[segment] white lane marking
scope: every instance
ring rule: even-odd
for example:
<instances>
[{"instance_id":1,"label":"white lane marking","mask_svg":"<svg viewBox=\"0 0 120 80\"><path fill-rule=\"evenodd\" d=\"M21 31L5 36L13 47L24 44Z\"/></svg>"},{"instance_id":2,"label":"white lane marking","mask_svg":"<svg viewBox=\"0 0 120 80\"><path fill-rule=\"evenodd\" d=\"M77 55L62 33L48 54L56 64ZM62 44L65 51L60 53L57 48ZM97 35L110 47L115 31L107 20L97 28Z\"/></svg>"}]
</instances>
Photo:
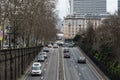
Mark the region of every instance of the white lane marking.
<instances>
[{"instance_id":1,"label":"white lane marking","mask_svg":"<svg viewBox=\"0 0 120 80\"><path fill-rule=\"evenodd\" d=\"M73 60L73 56L71 59Z\"/></svg>"},{"instance_id":2,"label":"white lane marking","mask_svg":"<svg viewBox=\"0 0 120 80\"><path fill-rule=\"evenodd\" d=\"M79 66L75 65L76 68Z\"/></svg>"},{"instance_id":3,"label":"white lane marking","mask_svg":"<svg viewBox=\"0 0 120 80\"><path fill-rule=\"evenodd\" d=\"M57 80L59 80L59 53L60 55L59 51L58 52L58 59L57 57L58 61L57 70ZM59 49L61 48L57 49L59 50Z\"/></svg>"},{"instance_id":4,"label":"white lane marking","mask_svg":"<svg viewBox=\"0 0 120 80\"><path fill-rule=\"evenodd\" d=\"M44 68L44 71L46 71L46 68Z\"/></svg>"},{"instance_id":5,"label":"white lane marking","mask_svg":"<svg viewBox=\"0 0 120 80\"><path fill-rule=\"evenodd\" d=\"M81 73L79 73L79 76L81 76Z\"/></svg>"},{"instance_id":6,"label":"white lane marking","mask_svg":"<svg viewBox=\"0 0 120 80\"><path fill-rule=\"evenodd\" d=\"M64 62L63 53L63 49L62 52L62 58L63 64L63 68L64 80L66 80L65 71L64 66Z\"/></svg>"},{"instance_id":7,"label":"white lane marking","mask_svg":"<svg viewBox=\"0 0 120 80\"><path fill-rule=\"evenodd\" d=\"M41 78L42 79L44 79L43 75Z\"/></svg>"},{"instance_id":8,"label":"white lane marking","mask_svg":"<svg viewBox=\"0 0 120 80\"><path fill-rule=\"evenodd\" d=\"M85 68L81 68L81 70L85 70Z\"/></svg>"}]
</instances>

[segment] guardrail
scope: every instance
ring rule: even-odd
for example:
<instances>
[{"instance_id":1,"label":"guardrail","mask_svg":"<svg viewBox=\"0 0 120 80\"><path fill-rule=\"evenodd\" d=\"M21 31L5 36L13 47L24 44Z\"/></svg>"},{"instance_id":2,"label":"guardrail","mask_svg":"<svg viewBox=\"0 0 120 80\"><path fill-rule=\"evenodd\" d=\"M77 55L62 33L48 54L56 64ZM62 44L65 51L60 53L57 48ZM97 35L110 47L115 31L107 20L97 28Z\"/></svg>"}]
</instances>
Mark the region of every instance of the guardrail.
<instances>
[{"instance_id":1,"label":"guardrail","mask_svg":"<svg viewBox=\"0 0 120 80\"><path fill-rule=\"evenodd\" d=\"M42 48L43 47L38 46L40 47L23 48L17 49L12 49L0 50L0 80L17 80L23 73L24 75L25 70L27 69L30 64L34 59Z\"/></svg>"}]
</instances>

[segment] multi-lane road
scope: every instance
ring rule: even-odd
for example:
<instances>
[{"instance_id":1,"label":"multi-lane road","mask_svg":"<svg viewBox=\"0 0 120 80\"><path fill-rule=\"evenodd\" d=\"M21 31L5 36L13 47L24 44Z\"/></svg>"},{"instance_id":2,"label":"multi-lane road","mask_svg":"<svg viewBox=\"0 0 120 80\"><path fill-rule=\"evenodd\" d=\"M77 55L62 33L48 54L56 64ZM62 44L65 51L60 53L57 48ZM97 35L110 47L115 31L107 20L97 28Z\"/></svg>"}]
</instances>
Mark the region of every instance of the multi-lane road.
<instances>
[{"instance_id":1,"label":"multi-lane road","mask_svg":"<svg viewBox=\"0 0 120 80\"><path fill-rule=\"evenodd\" d=\"M88 63L88 62L85 64L79 64L78 65L77 60L79 56L83 56L82 53L77 49L79 48L70 48L70 50L71 58L69 59L64 59L66 58L63 59L64 63L63 61L64 65L64 80L99 80L97 76L98 75L94 75L96 74L90 67L87 63Z\"/></svg>"},{"instance_id":2,"label":"multi-lane road","mask_svg":"<svg viewBox=\"0 0 120 80\"><path fill-rule=\"evenodd\" d=\"M74 48L70 48L70 53L69 53L71 57L72 58L64 58L63 49L65 48L49 48L49 52L47 54L48 58L44 61L46 62L41 62L42 66L42 75L40 76L31 76L31 67L28 73L24 79L25 80L59 80L58 75L60 78L58 71L59 73L59 54L62 54L63 68L63 74L64 80L100 80L97 74L96 75L96 71L93 70L89 64L90 64L89 61L86 61L86 64L78 64L77 61L78 57L83 56L84 56L82 52L76 47L72 47ZM61 52L63 53L60 53Z\"/></svg>"}]
</instances>

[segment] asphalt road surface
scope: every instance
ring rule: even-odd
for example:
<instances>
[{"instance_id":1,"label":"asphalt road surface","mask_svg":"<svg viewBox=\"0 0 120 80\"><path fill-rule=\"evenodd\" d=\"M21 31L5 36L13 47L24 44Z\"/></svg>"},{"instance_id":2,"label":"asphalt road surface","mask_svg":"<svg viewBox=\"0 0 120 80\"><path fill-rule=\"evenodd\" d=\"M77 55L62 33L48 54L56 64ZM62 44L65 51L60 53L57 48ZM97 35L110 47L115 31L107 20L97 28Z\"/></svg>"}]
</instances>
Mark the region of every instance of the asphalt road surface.
<instances>
[{"instance_id":1,"label":"asphalt road surface","mask_svg":"<svg viewBox=\"0 0 120 80\"><path fill-rule=\"evenodd\" d=\"M47 54L48 57L45 62L41 62L42 66L42 75L40 76L31 76L31 68L29 72L29 73L24 80L57 80L58 75L57 77L58 73L58 57L59 51L58 50L60 49L56 48L50 48L48 53Z\"/></svg>"},{"instance_id":2,"label":"asphalt road surface","mask_svg":"<svg viewBox=\"0 0 120 80\"><path fill-rule=\"evenodd\" d=\"M74 48L70 48L70 54L71 58L64 58L63 48L64 49L63 47L62 50L62 54L63 68L64 80L100 80L93 69L92 69L88 63L88 61L86 61L86 64L77 63L77 61L78 57L83 56L82 52L76 47L72 47ZM31 76L31 69L30 69L28 74L24 80L58 80L58 76L59 72L58 69L59 53L60 55L59 51L59 48L50 48L49 51L48 55L47 53L48 59L47 57L46 61L41 63L42 65L42 75L40 76Z\"/></svg>"},{"instance_id":3,"label":"asphalt road surface","mask_svg":"<svg viewBox=\"0 0 120 80\"><path fill-rule=\"evenodd\" d=\"M71 58L63 58L64 70L64 80L99 80L96 74L90 67L88 64L89 63L83 64L79 63L81 64L77 63L77 61L78 57L83 56L81 52L82 51L78 51L80 50L76 47L72 48L70 48L70 54Z\"/></svg>"}]
</instances>

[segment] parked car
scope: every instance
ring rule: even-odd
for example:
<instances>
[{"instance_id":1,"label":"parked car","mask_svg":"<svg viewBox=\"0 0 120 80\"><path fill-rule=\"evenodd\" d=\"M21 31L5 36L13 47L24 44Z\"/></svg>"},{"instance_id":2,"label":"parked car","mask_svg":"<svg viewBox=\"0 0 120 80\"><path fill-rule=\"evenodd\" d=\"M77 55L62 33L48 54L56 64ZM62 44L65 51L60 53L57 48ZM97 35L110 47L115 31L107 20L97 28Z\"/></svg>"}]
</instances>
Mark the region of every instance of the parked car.
<instances>
[{"instance_id":1,"label":"parked car","mask_svg":"<svg viewBox=\"0 0 120 80\"><path fill-rule=\"evenodd\" d=\"M79 57L78 59L78 63L86 63L86 58L84 57Z\"/></svg>"},{"instance_id":2,"label":"parked car","mask_svg":"<svg viewBox=\"0 0 120 80\"><path fill-rule=\"evenodd\" d=\"M44 55L40 55L37 60L39 62L44 62L45 60L45 59Z\"/></svg>"},{"instance_id":3,"label":"parked car","mask_svg":"<svg viewBox=\"0 0 120 80\"><path fill-rule=\"evenodd\" d=\"M41 64L38 62L34 62L32 66L31 73L31 75L41 75L42 71L41 68Z\"/></svg>"},{"instance_id":4,"label":"parked car","mask_svg":"<svg viewBox=\"0 0 120 80\"><path fill-rule=\"evenodd\" d=\"M47 53L46 52L42 52L41 55L43 55L46 60L47 57Z\"/></svg>"},{"instance_id":5,"label":"parked car","mask_svg":"<svg viewBox=\"0 0 120 80\"><path fill-rule=\"evenodd\" d=\"M49 52L49 49L46 47L44 47L43 50L43 52Z\"/></svg>"},{"instance_id":6,"label":"parked car","mask_svg":"<svg viewBox=\"0 0 120 80\"><path fill-rule=\"evenodd\" d=\"M68 53L64 53L64 58L70 58L70 54L67 52Z\"/></svg>"}]
</instances>

